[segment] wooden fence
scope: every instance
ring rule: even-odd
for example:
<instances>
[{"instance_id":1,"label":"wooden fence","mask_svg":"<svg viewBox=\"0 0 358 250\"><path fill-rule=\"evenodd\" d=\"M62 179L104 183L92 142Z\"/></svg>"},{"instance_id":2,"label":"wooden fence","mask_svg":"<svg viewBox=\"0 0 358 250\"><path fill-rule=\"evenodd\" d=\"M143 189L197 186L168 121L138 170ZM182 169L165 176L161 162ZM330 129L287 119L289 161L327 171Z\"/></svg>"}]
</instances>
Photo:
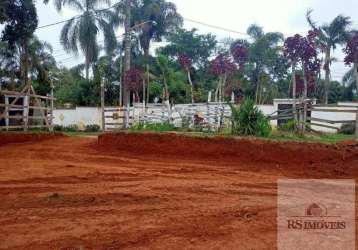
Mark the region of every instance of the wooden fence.
<instances>
[{"instance_id":1,"label":"wooden fence","mask_svg":"<svg viewBox=\"0 0 358 250\"><path fill-rule=\"evenodd\" d=\"M307 109L307 113L311 113L311 116L307 115L307 125L320 127L335 130L337 131L341 128L333 125L355 124L356 137L358 140L358 107L354 106L347 106L341 105L343 106L331 105L310 105ZM299 114L304 110L303 105L298 105L295 112L294 112L292 108L290 109L279 110L272 114L267 117L271 120L294 120L294 113ZM333 120L321 118L312 117L313 112L330 113L341 113L354 114L355 119L341 120ZM297 115L297 120L299 117Z\"/></svg>"},{"instance_id":2,"label":"wooden fence","mask_svg":"<svg viewBox=\"0 0 358 250\"><path fill-rule=\"evenodd\" d=\"M45 96L37 95L32 85L28 83L21 92L14 91L10 91L6 90L0 91L0 96L4 101L4 103L0 103L0 122L5 121L5 126L0 126L0 130L7 130L5 131L16 129L16 130L21 129L25 131L29 129L38 128L45 128L53 132L52 120L53 122L53 113L54 103L53 91L51 91L51 95ZM22 100L22 105L17 103ZM17 113L16 115L12 115L9 113ZM13 100L10 101L11 97ZM37 124L35 123L37 120Z\"/></svg>"}]
</instances>

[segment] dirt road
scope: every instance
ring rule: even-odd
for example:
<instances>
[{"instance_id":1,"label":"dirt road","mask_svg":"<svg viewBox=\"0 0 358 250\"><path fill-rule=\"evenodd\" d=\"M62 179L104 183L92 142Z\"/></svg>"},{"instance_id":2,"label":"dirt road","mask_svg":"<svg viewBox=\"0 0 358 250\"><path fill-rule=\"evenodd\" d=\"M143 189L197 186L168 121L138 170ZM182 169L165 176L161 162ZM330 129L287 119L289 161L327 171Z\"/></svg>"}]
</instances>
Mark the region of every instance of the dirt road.
<instances>
[{"instance_id":1,"label":"dirt road","mask_svg":"<svg viewBox=\"0 0 358 250\"><path fill-rule=\"evenodd\" d=\"M243 142L239 145L232 141L217 141L212 144L204 142L181 140L174 136L168 139L133 136L128 136L121 139L105 137L99 145L96 138L58 137L48 140L0 145L0 249L179 249L276 249L276 181L280 178L358 178L358 150L353 147L340 148L312 145L308 146L285 143L277 153L269 152L270 144ZM240 146L247 149L231 157L232 151L239 150ZM162 150L162 155L152 148L156 146ZM210 145L201 151L202 145ZM225 152L224 147L233 149ZM289 157L292 163L286 163ZM221 153L214 153L221 148ZM186 148L189 153L184 154Z\"/></svg>"}]
</instances>

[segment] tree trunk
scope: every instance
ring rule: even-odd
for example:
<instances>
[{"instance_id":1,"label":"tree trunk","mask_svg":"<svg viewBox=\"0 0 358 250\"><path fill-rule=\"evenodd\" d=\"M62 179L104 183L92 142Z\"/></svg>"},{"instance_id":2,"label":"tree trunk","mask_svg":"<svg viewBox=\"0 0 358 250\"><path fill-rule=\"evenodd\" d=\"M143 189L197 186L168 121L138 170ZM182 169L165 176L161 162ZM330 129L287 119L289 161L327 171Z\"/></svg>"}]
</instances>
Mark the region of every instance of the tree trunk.
<instances>
[{"instance_id":1,"label":"tree trunk","mask_svg":"<svg viewBox=\"0 0 358 250\"><path fill-rule=\"evenodd\" d=\"M301 131L304 135L306 129L307 117L307 103L308 87L308 83L307 78L306 71L307 70L303 69L304 87L302 99L303 99L303 105L304 105L302 118Z\"/></svg>"},{"instance_id":2,"label":"tree trunk","mask_svg":"<svg viewBox=\"0 0 358 250\"><path fill-rule=\"evenodd\" d=\"M258 75L256 87L255 98L255 104L259 104L258 103L260 88L260 82L261 74L259 73Z\"/></svg>"},{"instance_id":3,"label":"tree trunk","mask_svg":"<svg viewBox=\"0 0 358 250\"><path fill-rule=\"evenodd\" d=\"M170 101L170 97L167 81L165 77L164 78L163 80L164 84L164 103L167 108L168 112L168 121L170 124L171 118L171 112Z\"/></svg>"},{"instance_id":4,"label":"tree trunk","mask_svg":"<svg viewBox=\"0 0 358 250\"><path fill-rule=\"evenodd\" d=\"M131 29L131 0L126 0L125 5L125 21L124 25L125 27L124 48L124 74L130 70L131 66L131 33L130 35ZM126 83L126 79L123 83L123 104L126 108L125 115L124 124L124 128L128 128L129 126L129 99L130 95L127 82Z\"/></svg>"},{"instance_id":5,"label":"tree trunk","mask_svg":"<svg viewBox=\"0 0 358 250\"><path fill-rule=\"evenodd\" d=\"M146 62L146 77L147 91L146 102L149 103L150 95L149 89L150 87L150 78L149 61L149 48L143 48Z\"/></svg>"},{"instance_id":6,"label":"tree trunk","mask_svg":"<svg viewBox=\"0 0 358 250\"><path fill-rule=\"evenodd\" d=\"M355 62L354 65L354 72L356 85L357 91L358 93L358 62Z\"/></svg>"},{"instance_id":7,"label":"tree trunk","mask_svg":"<svg viewBox=\"0 0 358 250\"><path fill-rule=\"evenodd\" d=\"M89 68L90 66L88 61L86 58L85 68L86 80L89 81Z\"/></svg>"},{"instance_id":8,"label":"tree trunk","mask_svg":"<svg viewBox=\"0 0 358 250\"><path fill-rule=\"evenodd\" d=\"M194 96L194 92L193 83L191 79L191 77L190 70L187 70L188 80L190 84L191 88L191 101L193 105L195 103Z\"/></svg>"},{"instance_id":9,"label":"tree trunk","mask_svg":"<svg viewBox=\"0 0 358 250\"><path fill-rule=\"evenodd\" d=\"M331 79L330 78L330 66L331 56L331 52L330 48L327 48L325 54L325 63L324 67L325 73L325 85L324 102L326 104L328 104L329 100L330 84Z\"/></svg>"},{"instance_id":10,"label":"tree trunk","mask_svg":"<svg viewBox=\"0 0 358 250\"><path fill-rule=\"evenodd\" d=\"M297 115L296 98L296 63L293 63L292 68L292 94L293 100L292 109L294 121L295 131L297 131Z\"/></svg>"},{"instance_id":11,"label":"tree trunk","mask_svg":"<svg viewBox=\"0 0 358 250\"><path fill-rule=\"evenodd\" d=\"M29 70L28 53L28 48L27 39L24 39L23 42L23 78L25 86L29 85L28 84L28 74Z\"/></svg>"}]
</instances>

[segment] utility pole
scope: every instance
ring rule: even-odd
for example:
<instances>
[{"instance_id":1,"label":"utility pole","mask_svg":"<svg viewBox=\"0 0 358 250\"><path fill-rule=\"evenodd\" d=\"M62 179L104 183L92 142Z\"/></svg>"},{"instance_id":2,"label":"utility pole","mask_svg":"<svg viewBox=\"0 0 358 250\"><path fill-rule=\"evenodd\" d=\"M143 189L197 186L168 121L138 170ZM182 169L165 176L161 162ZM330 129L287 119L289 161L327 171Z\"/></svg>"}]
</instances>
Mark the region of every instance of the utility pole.
<instances>
[{"instance_id":1,"label":"utility pole","mask_svg":"<svg viewBox=\"0 0 358 250\"><path fill-rule=\"evenodd\" d=\"M131 0L126 0L125 3L125 27L124 48L124 76L130 69L131 67L131 12ZM127 129L129 124L129 117L130 97L128 87L125 77L125 76L123 78L123 104L125 108L124 121L124 128Z\"/></svg>"}]
</instances>

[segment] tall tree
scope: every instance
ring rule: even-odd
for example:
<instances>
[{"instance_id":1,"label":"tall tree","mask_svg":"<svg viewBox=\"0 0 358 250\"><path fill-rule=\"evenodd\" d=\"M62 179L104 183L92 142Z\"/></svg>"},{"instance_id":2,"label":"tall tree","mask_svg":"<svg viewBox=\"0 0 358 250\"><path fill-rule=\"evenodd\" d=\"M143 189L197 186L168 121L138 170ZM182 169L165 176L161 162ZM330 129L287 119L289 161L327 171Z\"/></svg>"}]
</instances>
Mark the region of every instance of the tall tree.
<instances>
[{"instance_id":1,"label":"tall tree","mask_svg":"<svg viewBox=\"0 0 358 250\"><path fill-rule=\"evenodd\" d=\"M193 83L191 78L191 74L192 62L191 58L185 54L182 54L178 56L178 59L180 64L186 72L187 73L188 81L190 85L191 89L191 100L192 104L195 102L194 97L194 88Z\"/></svg>"},{"instance_id":2,"label":"tall tree","mask_svg":"<svg viewBox=\"0 0 358 250\"><path fill-rule=\"evenodd\" d=\"M50 70L56 68L56 62L52 54L52 47L48 43L41 41L35 36L34 36L28 40L28 57L27 61L28 65L28 75L39 83L43 83L48 82L49 78L49 74ZM22 54L21 43L16 43L14 48L10 49L6 44L0 47L0 69L3 69L4 75L10 79L9 84L10 89L14 89L17 82L20 77L24 80L21 76L25 73L21 72L24 68L21 61Z\"/></svg>"},{"instance_id":3,"label":"tall tree","mask_svg":"<svg viewBox=\"0 0 358 250\"><path fill-rule=\"evenodd\" d=\"M307 20L313 30L317 32L319 37L318 42L321 49L325 56L323 68L325 72L325 96L324 100L325 104L328 104L330 87L331 77L332 52L336 49L338 45L342 45L346 43L349 37L349 28L351 24L350 17L340 15L335 18L329 23L321 26L317 26L315 22L311 19L312 10L307 11Z\"/></svg>"},{"instance_id":4,"label":"tall tree","mask_svg":"<svg viewBox=\"0 0 358 250\"><path fill-rule=\"evenodd\" d=\"M33 0L19 0L15 1L9 1L7 7L5 8L6 12L7 19L5 23L5 27L2 34L2 41L7 42L10 50L16 50L17 44L20 51L20 59L19 57L21 68L21 77L26 85L28 84L29 62L29 41L36 29L38 24L38 20L35 6Z\"/></svg>"},{"instance_id":5,"label":"tall tree","mask_svg":"<svg viewBox=\"0 0 358 250\"><path fill-rule=\"evenodd\" d=\"M228 54L219 54L215 59L210 62L210 70L213 75L219 78L215 94L215 97L216 101L222 102L223 101L224 93L224 88L225 88L229 78L232 77L236 70L236 66L232 61Z\"/></svg>"},{"instance_id":6,"label":"tall tree","mask_svg":"<svg viewBox=\"0 0 358 250\"><path fill-rule=\"evenodd\" d=\"M157 58L157 63L160 69L161 73L161 79L163 83L164 88L163 95L164 103L167 107L169 120L170 122L171 116L170 97L169 87L168 83L170 82L172 75L172 70L169 65L169 61L167 57L163 55L159 55Z\"/></svg>"},{"instance_id":7,"label":"tall tree","mask_svg":"<svg viewBox=\"0 0 358 250\"><path fill-rule=\"evenodd\" d=\"M10 0L4 0L0 1L0 23L2 23L7 20L7 16L6 12L8 7L9 1Z\"/></svg>"},{"instance_id":8,"label":"tall tree","mask_svg":"<svg viewBox=\"0 0 358 250\"><path fill-rule=\"evenodd\" d=\"M344 51L346 55L345 60L344 60L346 64L350 66L353 64L353 70L349 71L351 72L350 75L354 75L354 78L353 77L349 77L349 73L344 77L348 79L349 78L353 79L355 80L351 80L351 82L355 81L357 90L358 90L358 32L356 32L352 38L348 41L346 48L344 48Z\"/></svg>"},{"instance_id":9,"label":"tall tree","mask_svg":"<svg viewBox=\"0 0 358 250\"><path fill-rule=\"evenodd\" d=\"M280 55L280 48L279 44L283 41L283 34L276 32L271 32L265 33L261 27L256 25L252 25L247 29L247 34L251 37L252 41L249 47L249 57L248 59L252 69L250 73L250 77L255 89L255 102L258 103L260 102L262 89L262 78L266 75L270 75L269 69L273 69L276 62L279 61Z\"/></svg>"},{"instance_id":10,"label":"tall tree","mask_svg":"<svg viewBox=\"0 0 358 250\"><path fill-rule=\"evenodd\" d=\"M145 56L146 66L148 92L149 94L149 61L150 45L152 41L160 42L164 36L166 36L171 32L182 26L183 20L181 16L177 11L176 5L174 3L168 2L165 0L140 0L136 1L136 5L133 9L133 25L136 29L139 34L139 38L140 44Z\"/></svg>"},{"instance_id":11,"label":"tall tree","mask_svg":"<svg viewBox=\"0 0 358 250\"><path fill-rule=\"evenodd\" d=\"M133 9L133 26L135 26L139 34L140 44L146 57L149 55L150 45L151 41L161 42L163 37L174 31L178 28L182 26L183 20L181 16L177 11L176 5L174 3L168 2L165 0L141 0Z\"/></svg>"},{"instance_id":12,"label":"tall tree","mask_svg":"<svg viewBox=\"0 0 358 250\"><path fill-rule=\"evenodd\" d=\"M187 30L179 28L174 32L170 33L166 39L169 44L159 49L159 53L166 55L171 59L175 59L179 54L184 54L189 57L192 61L193 66L198 69L199 68L203 68L207 66L209 59L214 53L216 48L217 42L216 37L211 34L207 34L203 35L201 34L197 34L197 29Z\"/></svg>"},{"instance_id":13,"label":"tall tree","mask_svg":"<svg viewBox=\"0 0 358 250\"><path fill-rule=\"evenodd\" d=\"M292 37L288 37L285 41L284 46L284 54L285 56L289 61L291 65L292 69L292 94L293 100L292 111L294 119L295 126L295 130L298 123L297 111L296 106L296 95L297 79L296 75L297 69L298 64L301 57L301 43L303 38L298 34L296 34L296 35Z\"/></svg>"},{"instance_id":14,"label":"tall tree","mask_svg":"<svg viewBox=\"0 0 358 250\"><path fill-rule=\"evenodd\" d=\"M98 9L99 6L110 6L110 0L54 0L55 6L58 11L61 11L64 7L68 7L80 13L80 17L69 20L64 26L61 32L60 41L64 48L68 52L72 52L76 54L81 50L85 57L86 75L86 79L89 80L89 71L90 67L98 58L100 47L97 40L101 30L104 36L104 48L109 55L115 48L116 44L116 37L114 32L113 25L119 23L118 19L110 9Z\"/></svg>"}]
</instances>

